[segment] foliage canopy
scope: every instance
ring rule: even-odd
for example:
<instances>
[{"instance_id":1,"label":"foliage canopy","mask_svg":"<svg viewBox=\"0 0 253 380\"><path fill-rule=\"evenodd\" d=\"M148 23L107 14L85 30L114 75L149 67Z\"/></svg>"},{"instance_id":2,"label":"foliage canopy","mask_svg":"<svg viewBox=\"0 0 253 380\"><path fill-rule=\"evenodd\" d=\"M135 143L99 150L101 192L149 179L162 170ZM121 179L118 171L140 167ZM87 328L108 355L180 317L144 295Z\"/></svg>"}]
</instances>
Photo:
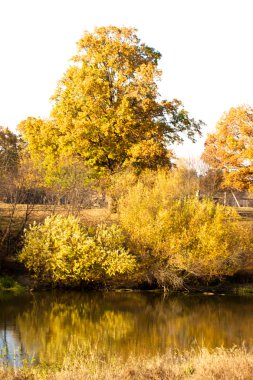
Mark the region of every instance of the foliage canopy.
<instances>
[{"instance_id":1,"label":"foliage canopy","mask_svg":"<svg viewBox=\"0 0 253 380\"><path fill-rule=\"evenodd\" d=\"M205 149L202 158L206 162L213 168L222 170L224 175L224 186L231 187L240 190L246 190L253 191L253 108L247 105L243 105L235 108L231 108L228 112L224 114L217 124L215 133L209 135L205 143Z\"/></svg>"},{"instance_id":2,"label":"foliage canopy","mask_svg":"<svg viewBox=\"0 0 253 380\"><path fill-rule=\"evenodd\" d=\"M74 155L79 157L90 167L100 170L107 170L111 173L122 167L133 166L139 171L145 168L155 169L160 166L170 165L171 152L167 147L176 142L182 142L182 132L186 132L189 138L194 139L195 133L199 133L202 122L191 119L179 100L159 100L157 83L161 76L161 72L158 68L158 62L161 57L160 53L140 41L136 34L136 29L131 28L111 26L96 28L93 34L86 31L78 43L78 52L72 59L72 64L59 82L53 98L54 103L50 120L45 120L29 118L21 123L19 127L25 138L29 143L29 148L33 156L44 158L49 166L57 155L63 156Z\"/></svg>"}]
</instances>

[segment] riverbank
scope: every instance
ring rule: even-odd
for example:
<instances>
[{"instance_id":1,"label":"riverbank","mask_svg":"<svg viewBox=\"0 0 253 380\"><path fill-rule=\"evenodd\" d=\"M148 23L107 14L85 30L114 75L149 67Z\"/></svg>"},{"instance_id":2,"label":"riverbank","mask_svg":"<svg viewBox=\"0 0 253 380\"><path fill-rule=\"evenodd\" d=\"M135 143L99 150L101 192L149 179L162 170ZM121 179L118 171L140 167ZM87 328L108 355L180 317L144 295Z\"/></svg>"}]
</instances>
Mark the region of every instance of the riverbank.
<instances>
[{"instance_id":1,"label":"riverbank","mask_svg":"<svg viewBox=\"0 0 253 380\"><path fill-rule=\"evenodd\" d=\"M197 350L192 350L184 353L180 353L176 351L169 351L164 355L160 356L139 358L132 357L125 363L121 362L116 357L108 362L102 358L91 355L82 356L79 352L75 358L71 357L66 357L63 366L59 369L54 368L50 369L41 367L33 368L26 367L22 369L0 368L0 380L55 380L112 380L184 380L188 379L197 380L204 380L226 379L233 380L237 379L244 380L251 380L253 376L253 350L246 351L244 348L235 348L229 349L217 348L211 351L204 348Z\"/></svg>"},{"instance_id":2,"label":"riverbank","mask_svg":"<svg viewBox=\"0 0 253 380\"><path fill-rule=\"evenodd\" d=\"M153 247L154 251L138 245L143 239L142 235L134 243L125 230L123 235L117 240L123 240L122 249L130 249L130 253L133 254L136 268L128 273L117 273L117 276L95 275L90 282L75 277L71 283L61 278L57 283L52 281L41 281L38 277L36 282L32 280L31 273L36 273L33 267L28 271L25 267L17 258L17 252L21 250L22 245L20 240L13 242L11 251L2 255L1 266L1 273L10 277L30 289L42 290L52 287L83 289L101 289L112 290L125 288L136 290L153 290L158 288L166 292L170 292L176 290L194 293L220 294L224 293L249 294L253 293L252 287L253 281L253 266L250 254L244 253L245 257L243 261L239 253L249 241L243 240L233 252L233 246L236 242L236 235L232 236L230 243L232 253L226 261L226 254L230 255L230 251L224 254L218 243L218 249L198 253L195 258L195 252L190 251L192 255L185 264L182 260L186 257L181 253L182 249L177 251L173 258L178 256L177 271L167 270L166 263L160 253L170 249L170 238L165 245L162 236L157 238L158 234L154 236L155 244L161 242L161 247ZM95 209L91 210L81 210L80 219L84 234L89 233L88 240L96 238L96 229L102 222L107 235L112 223L116 222L120 225L117 214L112 214L106 209ZM35 207L29 217L31 221L41 222L51 213L64 216L65 220L67 211L61 206L57 206L54 210L42 205ZM40 254L35 253L35 257L32 263L37 262L37 258L43 256L43 252L51 257L55 252L44 252L44 241L39 249L39 244L45 236L45 230L33 246L29 248L29 254L25 260L29 260L36 247ZM242 210L248 214L239 217L240 231L252 224L252 210ZM59 246L59 236L65 236L67 230L63 228L57 235L55 246ZM200 241L196 249L209 244L209 234L204 240ZM214 267L210 274L207 269L210 265L205 262L208 253L210 257L208 263L212 262ZM24 212L26 205L17 205L17 212L19 216ZM63 247L73 244L69 241L60 244ZM46 270L51 271L42 262L43 274ZM218 252L218 259L212 256L213 251ZM55 266L63 268L65 264L61 262ZM194 231L188 234L190 240L194 235ZM52 226L46 232L51 236ZM203 267L208 273L203 273L199 268ZM227 233L230 229L226 227L223 233ZM75 243L71 249L72 255L75 248ZM111 232L112 241L115 241L115 237ZM190 248L185 247L185 252L189 252ZM150 238L148 233L144 242ZM158 248L158 259L155 253ZM112 246L111 241L107 250ZM154 244L152 238L150 244ZM7 208L3 208L3 209L6 213ZM12 232L14 237L15 228ZM60 256L65 257L63 252ZM18 217L12 220L17 221ZM129 269L129 265L124 266ZM202 202L199 207L203 206Z\"/></svg>"},{"instance_id":3,"label":"riverbank","mask_svg":"<svg viewBox=\"0 0 253 380\"><path fill-rule=\"evenodd\" d=\"M253 295L253 278L251 273L240 273L236 276L222 280L212 284L206 284L202 282L189 284L189 286L179 289L158 287L157 284L145 283L139 283L133 279L126 279L122 278L121 281L112 281L105 284L95 283L91 286L63 287L59 287L43 286L37 283L25 268L18 263L15 259L8 261L7 270L4 275L0 275L0 294L8 292L8 293L17 294L24 292L36 292L40 293L42 291L50 292L54 289L65 292L66 291L98 291L105 292L103 291L128 292L146 292L172 294L188 293L189 294L203 294L207 296L218 295Z\"/></svg>"}]
</instances>

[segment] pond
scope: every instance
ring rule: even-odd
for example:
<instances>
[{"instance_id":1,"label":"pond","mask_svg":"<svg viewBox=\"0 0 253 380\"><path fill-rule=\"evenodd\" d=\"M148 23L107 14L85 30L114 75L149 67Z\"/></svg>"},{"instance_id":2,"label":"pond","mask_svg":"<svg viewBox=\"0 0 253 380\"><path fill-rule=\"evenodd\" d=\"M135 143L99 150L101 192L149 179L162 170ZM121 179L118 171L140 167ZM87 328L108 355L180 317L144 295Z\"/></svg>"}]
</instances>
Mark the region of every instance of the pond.
<instances>
[{"instance_id":1,"label":"pond","mask_svg":"<svg viewBox=\"0 0 253 380\"><path fill-rule=\"evenodd\" d=\"M219 346L228 347L235 345L253 345L253 297L227 296L168 295L146 292L49 292L43 293L26 294L21 296L0 296L0 361L19 367L26 359L31 363L42 363L49 365L60 363L65 355L73 354L80 349L88 353L93 352L100 355L108 357L115 355L125 360L131 355L154 355L158 353L163 353L169 348L181 350L204 346L210 348Z\"/></svg>"}]
</instances>

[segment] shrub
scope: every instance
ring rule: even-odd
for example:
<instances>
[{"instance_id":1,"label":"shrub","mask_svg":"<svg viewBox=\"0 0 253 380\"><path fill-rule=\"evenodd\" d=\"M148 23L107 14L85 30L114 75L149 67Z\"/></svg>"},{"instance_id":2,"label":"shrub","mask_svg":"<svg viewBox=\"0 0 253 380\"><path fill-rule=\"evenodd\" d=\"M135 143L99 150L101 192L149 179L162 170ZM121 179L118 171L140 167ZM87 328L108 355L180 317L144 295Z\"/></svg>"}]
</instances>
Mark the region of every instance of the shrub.
<instances>
[{"instance_id":1,"label":"shrub","mask_svg":"<svg viewBox=\"0 0 253 380\"><path fill-rule=\"evenodd\" d=\"M99 225L94 234L88 233L84 227L79 224L77 219L72 216L65 217L61 216L55 216L46 218L43 224L33 224L25 232L23 248L19 256L20 261L24 262L25 266L32 272L35 278L42 283L49 283L57 285L77 285L97 281L101 281L123 273L131 272L135 265L135 259L124 246L124 240L120 228L115 225L109 226L103 225Z\"/></svg>"},{"instance_id":2,"label":"shrub","mask_svg":"<svg viewBox=\"0 0 253 380\"><path fill-rule=\"evenodd\" d=\"M15 282L12 277L6 276L2 276L4 277L0 277L0 288L7 289L13 288L15 286Z\"/></svg>"},{"instance_id":3,"label":"shrub","mask_svg":"<svg viewBox=\"0 0 253 380\"><path fill-rule=\"evenodd\" d=\"M163 285L171 283L177 287L182 285L182 276L193 276L209 280L233 274L250 262L252 249L252 239L249 232L240 223L238 215L234 209L220 205L216 205L213 201L207 199L199 200L191 196L180 196L174 181L171 181L171 176L163 174L158 176L152 185L139 181L119 203L119 216L121 225L128 235L130 243L140 255L143 263L148 269L151 275L155 277L157 281Z\"/></svg>"}]
</instances>

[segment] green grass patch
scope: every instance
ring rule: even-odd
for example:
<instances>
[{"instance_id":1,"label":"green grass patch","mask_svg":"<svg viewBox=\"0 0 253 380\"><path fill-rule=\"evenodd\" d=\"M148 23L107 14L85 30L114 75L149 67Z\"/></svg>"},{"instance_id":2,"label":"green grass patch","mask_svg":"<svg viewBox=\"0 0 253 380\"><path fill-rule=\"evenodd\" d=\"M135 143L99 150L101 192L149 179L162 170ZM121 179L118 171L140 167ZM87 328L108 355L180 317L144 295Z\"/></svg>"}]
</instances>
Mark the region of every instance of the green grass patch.
<instances>
[{"instance_id":1,"label":"green grass patch","mask_svg":"<svg viewBox=\"0 0 253 380\"><path fill-rule=\"evenodd\" d=\"M25 288L11 277L6 275L7 276L0 276L0 292L9 292L17 294L17 293L21 293L25 291Z\"/></svg>"},{"instance_id":2,"label":"green grass patch","mask_svg":"<svg viewBox=\"0 0 253 380\"><path fill-rule=\"evenodd\" d=\"M234 289L234 293L235 293L239 295L253 295L253 284L249 283L251 284L241 284L235 287Z\"/></svg>"}]
</instances>

